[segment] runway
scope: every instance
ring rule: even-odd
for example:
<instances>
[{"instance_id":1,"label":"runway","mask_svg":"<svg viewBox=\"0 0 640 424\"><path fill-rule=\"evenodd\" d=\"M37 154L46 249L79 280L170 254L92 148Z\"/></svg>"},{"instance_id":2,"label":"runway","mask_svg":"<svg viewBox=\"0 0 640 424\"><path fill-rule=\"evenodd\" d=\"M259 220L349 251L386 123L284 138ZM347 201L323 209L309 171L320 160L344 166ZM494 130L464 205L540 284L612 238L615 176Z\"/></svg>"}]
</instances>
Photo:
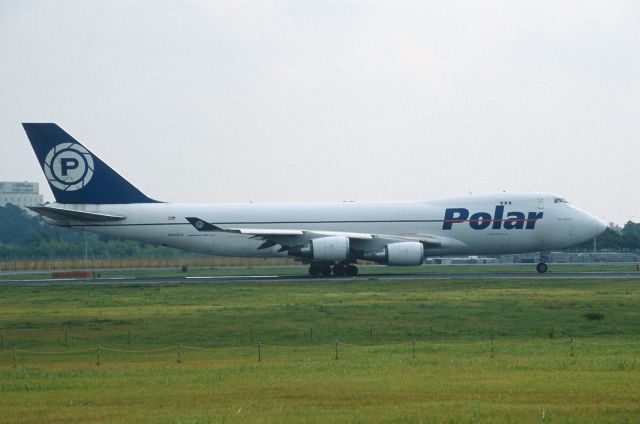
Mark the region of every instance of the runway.
<instances>
[{"instance_id":1,"label":"runway","mask_svg":"<svg viewBox=\"0 0 640 424\"><path fill-rule=\"evenodd\" d=\"M134 276L112 277L81 279L76 278L62 279L45 278L23 279L0 279L0 285L50 285L69 284L92 285L155 284L186 284L205 283L218 284L238 282L306 282L310 284L327 282L363 280L380 281L400 281L459 280L463 279L494 280L510 279L527 280L570 279L590 280L601 279L640 280L640 272L549 272L542 274L535 272L530 273L516 272L488 272L484 273L427 273L423 274L411 273L377 274L361 274L357 276L334 277L316 277L300 275L263 275L205 276L157 277Z\"/></svg>"}]
</instances>

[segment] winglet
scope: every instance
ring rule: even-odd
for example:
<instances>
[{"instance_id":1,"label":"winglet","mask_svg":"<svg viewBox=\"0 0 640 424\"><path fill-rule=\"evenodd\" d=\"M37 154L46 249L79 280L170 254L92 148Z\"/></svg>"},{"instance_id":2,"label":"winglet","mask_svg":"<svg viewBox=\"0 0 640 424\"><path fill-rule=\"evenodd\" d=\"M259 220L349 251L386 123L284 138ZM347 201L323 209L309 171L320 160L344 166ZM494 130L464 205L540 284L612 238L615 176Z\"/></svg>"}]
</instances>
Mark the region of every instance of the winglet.
<instances>
[{"instance_id":1,"label":"winglet","mask_svg":"<svg viewBox=\"0 0 640 424\"><path fill-rule=\"evenodd\" d=\"M199 218L195 217L184 217L197 231L210 232L215 231L217 232L224 231L223 229L207 222Z\"/></svg>"}]
</instances>

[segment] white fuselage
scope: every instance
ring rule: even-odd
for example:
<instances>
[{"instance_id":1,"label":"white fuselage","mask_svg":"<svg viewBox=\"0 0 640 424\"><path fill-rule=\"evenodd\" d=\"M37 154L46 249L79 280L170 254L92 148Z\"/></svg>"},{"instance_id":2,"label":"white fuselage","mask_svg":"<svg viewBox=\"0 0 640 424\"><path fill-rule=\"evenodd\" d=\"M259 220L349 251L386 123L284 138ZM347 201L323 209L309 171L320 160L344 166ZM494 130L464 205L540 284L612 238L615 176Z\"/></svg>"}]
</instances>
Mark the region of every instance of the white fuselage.
<instances>
[{"instance_id":1,"label":"white fuselage","mask_svg":"<svg viewBox=\"0 0 640 424\"><path fill-rule=\"evenodd\" d=\"M98 205L85 204L56 206L77 210L124 215L126 219L116 222L90 224L76 221L49 221L55 224L117 237L139 240L213 255L266 257L287 256L277 245L259 250L263 240L244 234L224 232L204 233L196 230L184 217L197 217L222 228L294 229L410 236L436 236L442 240L441 246L425 249L425 256L498 254L543 251L571 246L593 238L606 228L601 220L549 193L500 193L412 202L344 202L322 203L230 203L208 204L169 203L112 204Z\"/></svg>"}]
</instances>

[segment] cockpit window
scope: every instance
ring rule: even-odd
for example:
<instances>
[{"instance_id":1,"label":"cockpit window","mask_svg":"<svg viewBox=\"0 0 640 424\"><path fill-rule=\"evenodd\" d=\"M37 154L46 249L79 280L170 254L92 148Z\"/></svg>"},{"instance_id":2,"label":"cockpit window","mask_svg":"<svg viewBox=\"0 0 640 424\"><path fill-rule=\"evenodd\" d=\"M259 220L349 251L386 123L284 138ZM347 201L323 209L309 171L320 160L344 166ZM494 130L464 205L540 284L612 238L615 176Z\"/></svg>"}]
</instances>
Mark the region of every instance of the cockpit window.
<instances>
[{"instance_id":1,"label":"cockpit window","mask_svg":"<svg viewBox=\"0 0 640 424\"><path fill-rule=\"evenodd\" d=\"M558 197L554 198L554 203L569 203L566 199Z\"/></svg>"}]
</instances>

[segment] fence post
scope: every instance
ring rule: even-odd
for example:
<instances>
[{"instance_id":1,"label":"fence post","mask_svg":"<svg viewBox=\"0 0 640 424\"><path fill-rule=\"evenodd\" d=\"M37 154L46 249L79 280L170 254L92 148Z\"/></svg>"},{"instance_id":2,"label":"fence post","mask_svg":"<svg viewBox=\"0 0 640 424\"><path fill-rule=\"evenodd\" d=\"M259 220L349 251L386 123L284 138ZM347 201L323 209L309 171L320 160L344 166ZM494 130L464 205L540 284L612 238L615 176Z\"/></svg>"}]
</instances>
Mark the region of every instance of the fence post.
<instances>
[{"instance_id":1,"label":"fence post","mask_svg":"<svg viewBox=\"0 0 640 424\"><path fill-rule=\"evenodd\" d=\"M16 368L17 366L17 349L15 346L13 349L13 368Z\"/></svg>"},{"instance_id":2,"label":"fence post","mask_svg":"<svg viewBox=\"0 0 640 424\"><path fill-rule=\"evenodd\" d=\"M97 356L96 365L99 366L101 365L101 358L100 345L98 345L97 348Z\"/></svg>"},{"instance_id":3,"label":"fence post","mask_svg":"<svg viewBox=\"0 0 640 424\"><path fill-rule=\"evenodd\" d=\"M261 360L261 341L259 341L257 342L258 358L258 362L262 361Z\"/></svg>"},{"instance_id":4,"label":"fence post","mask_svg":"<svg viewBox=\"0 0 640 424\"><path fill-rule=\"evenodd\" d=\"M68 347L68 331L65 327L65 347Z\"/></svg>"},{"instance_id":5,"label":"fence post","mask_svg":"<svg viewBox=\"0 0 640 424\"><path fill-rule=\"evenodd\" d=\"M495 341L492 337L491 344L491 358L494 358L495 356Z\"/></svg>"},{"instance_id":6,"label":"fence post","mask_svg":"<svg viewBox=\"0 0 640 424\"><path fill-rule=\"evenodd\" d=\"M572 336L570 339L570 355L571 357L575 356L574 353L574 339Z\"/></svg>"},{"instance_id":7,"label":"fence post","mask_svg":"<svg viewBox=\"0 0 640 424\"><path fill-rule=\"evenodd\" d=\"M340 340L336 339L335 346L335 359L338 360L339 358L339 341Z\"/></svg>"},{"instance_id":8,"label":"fence post","mask_svg":"<svg viewBox=\"0 0 640 424\"><path fill-rule=\"evenodd\" d=\"M313 327L311 327L310 330L310 340L313 340Z\"/></svg>"},{"instance_id":9,"label":"fence post","mask_svg":"<svg viewBox=\"0 0 640 424\"><path fill-rule=\"evenodd\" d=\"M179 343L178 346L178 352L177 361L178 363L182 363L181 358L181 343Z\"/></svg>"},{"instance_id":10,"label":"fence post","mask_svg":"<svg viewBox=\"0 0 640 424\"><path fill-rule=\"evenodd\" d=\"M412 340L412 357L415 358L416 356L416 340L414 337Z\"/></svg>"}]
</instances>

